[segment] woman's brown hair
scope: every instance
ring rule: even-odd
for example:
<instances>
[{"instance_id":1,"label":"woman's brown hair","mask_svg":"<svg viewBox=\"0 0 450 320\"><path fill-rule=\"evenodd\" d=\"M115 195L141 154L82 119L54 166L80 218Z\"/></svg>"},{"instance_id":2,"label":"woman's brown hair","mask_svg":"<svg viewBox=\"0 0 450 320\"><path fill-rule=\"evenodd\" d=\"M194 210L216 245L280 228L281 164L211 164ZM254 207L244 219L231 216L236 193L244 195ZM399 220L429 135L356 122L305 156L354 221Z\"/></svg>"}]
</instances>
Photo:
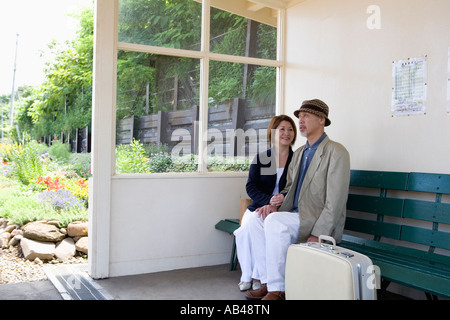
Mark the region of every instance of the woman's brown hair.
<instances>
[{"instance_id":1,"label":"woman's brown hair","mask_svg":"<svg viewBox=\"0 0 450 320\"><path fill-rule=\"evenodd\" d=\"M271 121L268 127L267 132L268 139L270 144L271 144L272 140L272 130L275 130L279 125L282 121L287 121L292 125L294 132L294 138L291 144L291 146L293 146L296 140L297 134L297 130L296 125L292 118L286 115L281 115L277 116L274 116Z\"/></svg>"}]
</instances>

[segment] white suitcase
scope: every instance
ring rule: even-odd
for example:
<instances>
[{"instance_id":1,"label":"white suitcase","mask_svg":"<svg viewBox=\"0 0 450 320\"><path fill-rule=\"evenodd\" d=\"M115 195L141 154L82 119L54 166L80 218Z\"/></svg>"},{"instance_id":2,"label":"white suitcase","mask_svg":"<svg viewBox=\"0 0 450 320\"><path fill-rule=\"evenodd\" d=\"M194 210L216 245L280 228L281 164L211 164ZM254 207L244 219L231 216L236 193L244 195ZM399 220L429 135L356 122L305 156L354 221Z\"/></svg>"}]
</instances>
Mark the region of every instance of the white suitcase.
<instances>
[{"instance_id":1,"label":"white suitcase","mask_svg":"<svg viewBox=\"0 0 450 320\"><path fill-rule=\"evenodd\" d=\"M376 300L377 278L380 273L375 273L375 269L370 258L360 253L337 246L333 238L326 236L319 236L319 242L314 242L291 245L288 250L286 263L285 292L287 300ZM331 245L324 243L323 240L330 241Z\"/></svg>"}]
</instances>

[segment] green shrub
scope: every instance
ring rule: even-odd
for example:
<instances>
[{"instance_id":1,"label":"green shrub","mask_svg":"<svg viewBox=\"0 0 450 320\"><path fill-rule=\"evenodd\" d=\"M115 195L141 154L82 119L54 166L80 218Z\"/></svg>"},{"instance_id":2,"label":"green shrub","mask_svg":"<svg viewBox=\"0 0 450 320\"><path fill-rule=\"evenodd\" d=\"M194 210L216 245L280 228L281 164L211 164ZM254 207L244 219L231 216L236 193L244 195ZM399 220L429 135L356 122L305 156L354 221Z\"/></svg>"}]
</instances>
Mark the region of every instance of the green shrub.
<instances>
[{"instance_id":1,"label":"green shrub","mask_svg":"<svg viewBox=\"0 0 450 320\"><path fill-rule=\"evenodd\" d=\"M245 171L249 170L250 164L250 160L246 157L230 157L212 156L208 156L207 167L209 171L224 172L236 172Z\"/></svg>"},{"instance_id":2,"label":"green shrub","mask_svg":"<svg viewBox=\"0 0 450 320\"><path fill-rule=\"evenodd\" d=\"M147 173L152 172L147 162L147 157L145 156L145 152L144 147L140 144L138 140L133 139L130 145L120 145L116 147L116 173Z\"/></svg>"},{"instance_id":3,"label":"green shrub","mask_svg":"<svg viewBox=\"0 0 450 320\"><path fill-rule=\"evenodd\" d=\"M51 145L48 150L49 154L57 161L63 163L67 163L69 160L71 153L69 144L64 144L57 140L53 140Z\"/></svg>"},{"instance_id":4,"label":"green shrub","mask_svg":"<svg viewBox=\"0 0 450 320\"><path fill-rule=\"evenodd\" d=\"M91 175L91 154L89 153L74 153L70 155L69 162L69 167L70 169L75 171L79 176L86 179L90 177Z\"/></svg>"},{"instance_id":5,"label":"green shrub","mask_svg":"<svg viewBox=\"0 0 450 320\"><path fill-rule=\"evenodd\" d=\"M14 145L11 151L10 158L13 163L12 170L12 174L20 181L25 185L27 185L31 182L37 180L39 176L43 175L45 170L44 163L39 152L40 148L39 144L34 141L28 143L23 146L18 144Z\"/></svg>"},{"instance_id":6,"label":"green shrub","mask_svg":"<svg viewBox=\"0 0 450 320\"><path fill-rule=\"evenodd\" d=\"M168 172L172 171L173 165L171 154L164 152L159 152L161 153L153 154L149 160L149 166L151 170L151 172L155 173L164 172Z\"/></svg>"},{"instance_id":7,"label":"green shrub","mask_svg":"<svg viewBox=\"0 0 450 320\"><path fill-rule=\"evenodd\" d=\"M198 169L198 158L197 156L193 154L188 154L190 155L186 155L179 157L174 158L173 161L172 171L175 172L196 172Z\"/></svg>"}]
</instances>

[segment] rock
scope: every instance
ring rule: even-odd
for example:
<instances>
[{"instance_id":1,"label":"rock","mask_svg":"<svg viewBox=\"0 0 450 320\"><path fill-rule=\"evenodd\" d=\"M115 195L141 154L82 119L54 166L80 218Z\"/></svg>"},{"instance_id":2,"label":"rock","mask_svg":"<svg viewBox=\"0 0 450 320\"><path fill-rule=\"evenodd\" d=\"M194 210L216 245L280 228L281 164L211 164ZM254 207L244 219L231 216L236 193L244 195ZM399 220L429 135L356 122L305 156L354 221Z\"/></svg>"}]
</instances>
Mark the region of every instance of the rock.
<instances>
[{"instance_id":1,"label":"rock","mask_svg":"<svg viewBox=\"0 0 450 320\"><path fill-rule=\"evenodd\" d=\"M19 229L16 229L11 232L11 236L13 237L17 235L21 235L21 236L23 235L23 231Z\"/></svg>"},{"instance_id":2,"label":"rock","mask_svg":"<svg viewBox=\"0 0 450 320\"><path fill-rule=\"evenodd\" d=\"M17 234L13 237L12 237L9 243L9 246L14 246L18 245L23 237L21 234Z\"/></svg>"},{"instance_id":3,"label":"rock","mask_svg":"<svg viewBox=\"0 0 450 320\"><path fill-rule=\"evenodd\" d=\"M58 227L52 225L45 222L40 221L36 222L29 223L23 227L23 235L24 237L32 240L48 242L56 242L60 241L65 238L65 234L61 233Z\"/></svg>"},{"instance_id":4,"label":"rock","mask_svg":"<svg viewBox=\"0 0 450 320\"><path fill-rule=\"evenodd\" d=\"M50 220L52 221L48 221L47 223L53 225L57 227L59 226L59 221L55 220Z\"/></svg>"},{"instance_id":5,"label":"rock","mask_svg":"<svg viewBox=\"0 0 450 320\"><path fill-rule=\"evenodd\" d=\"M3 231L0 235L0 248L8 248L9 243L11 238L11 234L8 232Z\"/></svg>"},{"instance_id":6,"label":"rock","mask_svg":"<svg viewBox=\"0 0 450 320\"><path fill-rule=\"evenodd\" d=\"M6 227L8 224L8 220L5 218L0 218L0 229L2 229L6 228Z\"/></svg>"},{"instance_id":7,"label":"rock","mask_svg":"<svg viewBox=\"0 0 450 320\"><path fill-rule=\"evenodd\" d=\"M60 242L56 244L55 253L55 257L61 260L66 260L71 258L75 256L76 252L76 249L75 244L72 238L65 238Z\"/></svg>"},{"instance_id":8,"label":"rock","mask_svg":"<svg viewBox=\"0 0 450 320\"><path fill-rule=\"evenodd\" d=\"M68 224L67 229L67 234L71 237L83 237L88 235L88 222L80 221L76 221Z\"/></svg>"},{"instance_id":9,"label":"rock","mask_svg":"<svg viewBox=\"0 0 450 320\"><path fill-rule=\"evenodd\" d=\"M86 254L88 254L88 237L81 237L75 244L76 250Z\"/></svg>"},{"instance_id":10,"label":"rock","mask_svg":"<svg viewBox=\"0 0 450 320\"><path fill-rule=\"evenodd\" d=\"M41 260L52 260L54 255L55 249L55 244L51 242L45 242L32 240L27 238L23 238L20 243L21 248L25 259L33 261L37 258Z\"/></svg>"},{"instance_id":11,"label":"rock","mask_svg":"<svg viewBox=\"0 0 450 320\"><path fill-rule=\"evenodd\" d=\"M17 229L18 226L16 225L8 225L4 230L4 232L9 232L10 234L13 230Z\"/></svg>"}]
</instances>

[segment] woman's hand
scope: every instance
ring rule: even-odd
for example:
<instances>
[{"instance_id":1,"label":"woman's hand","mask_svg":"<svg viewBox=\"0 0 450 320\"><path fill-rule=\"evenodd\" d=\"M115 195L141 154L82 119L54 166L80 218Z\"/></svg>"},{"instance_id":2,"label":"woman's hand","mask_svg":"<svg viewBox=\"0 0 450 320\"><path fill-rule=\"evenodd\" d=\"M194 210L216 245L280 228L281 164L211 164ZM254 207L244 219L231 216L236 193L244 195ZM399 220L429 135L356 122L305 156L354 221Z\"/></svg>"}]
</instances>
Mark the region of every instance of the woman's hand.
<instances>
[{"instance_id":1,"label":"woman's hand","mask_svg":"<svg viewBox=\"0 0 450 320\"><path fill-rule=\"evenodd\" d=\"M284 200L284 195L280 193L273 195L270 201L270 205L277 206L277 207L281 206Z\"/></svg>"},{"instance_id":2,"label":"woman's hand","mask_svg":"<svg viewBox=\"0 0 450 320\"><path fill-rule=\"evenodd\" d=\"M262 216L263 220L270 214L277 211L277 206L273 205L266 205L264 206L259 208L255 210L258 214L259 218L260 217Z\"/></svg>"}]
</instances>

